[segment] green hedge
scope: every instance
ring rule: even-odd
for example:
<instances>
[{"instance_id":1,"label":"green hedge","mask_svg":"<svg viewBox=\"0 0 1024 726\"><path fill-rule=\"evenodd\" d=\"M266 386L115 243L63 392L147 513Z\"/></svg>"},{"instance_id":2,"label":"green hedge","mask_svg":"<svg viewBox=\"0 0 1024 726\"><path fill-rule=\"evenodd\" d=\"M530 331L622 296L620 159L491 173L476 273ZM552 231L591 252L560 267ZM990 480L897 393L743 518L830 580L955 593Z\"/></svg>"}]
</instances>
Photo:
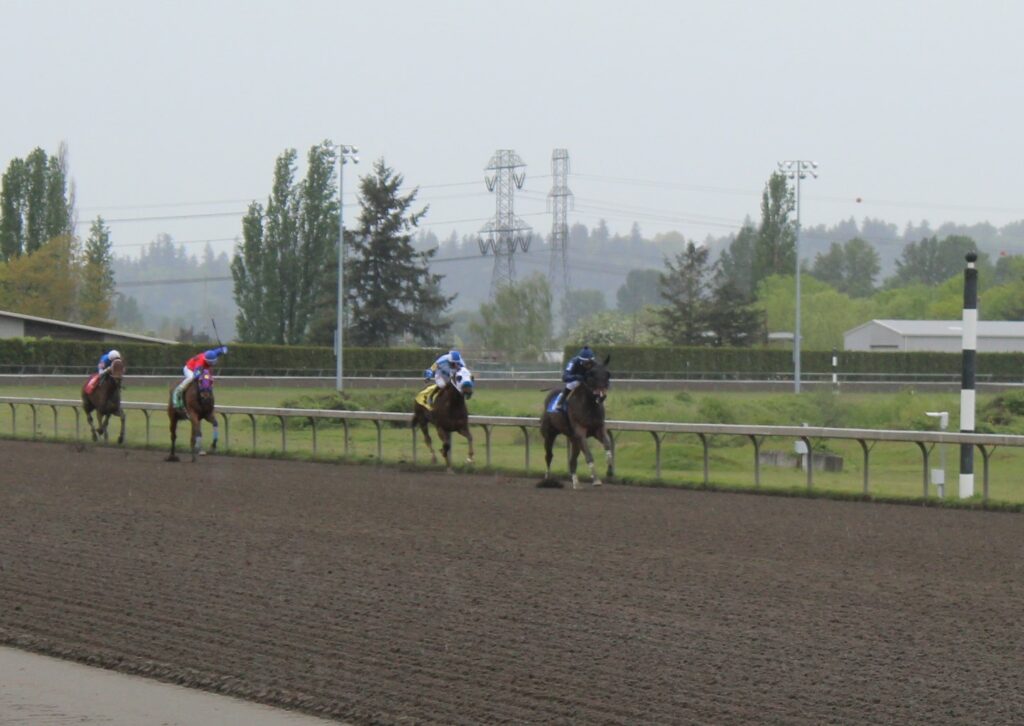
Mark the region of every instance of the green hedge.
<instances>
[{"instance_id":1,"label":"green hedge","mask_svg":"<svg viewBox=\"0 0 1024 726\"><path fill-rule=\"evenodd\" d=\"M767 375L792 372L792 352L788 350L747 348L616 346L599 346L594 348L599 357L611 354L611 368L617 372L656 375L741 373ZM842 374L927 374L960 375L963 357L960 353L906 352L888 351L884 352L839 351L837 371ZM977 375L986 377L1016 380L1024 376L1024 353L984 353L977 356ZM832 351L803 351L801 358L801 372L823 374L832 372ZM564 351L566 361L578 352L578 346L567 346Z\"/></svg>"},{"instance_id":2,"label":"green hedge","mask_svg":"<svg viewBox=\"0 0 1024 726\"><path fill-rule=\"evenodd\" d=\"M22 338L0 340L0 368L7 370L18 368L80 369L95 366L101 354L115 347L122 353L129 371L166 370L179 370L189 358L207 348L203 345L185 344L170 345L73 341ZM271 374L275 372L334 371L336 366L333 350L327 347L232 344L223 364L223 372ZM345 374L350 375L395 372L418 374L445 351L438 349L402 348L366 348L346 347L344 351Z\"/></svg>"}]
</instances>

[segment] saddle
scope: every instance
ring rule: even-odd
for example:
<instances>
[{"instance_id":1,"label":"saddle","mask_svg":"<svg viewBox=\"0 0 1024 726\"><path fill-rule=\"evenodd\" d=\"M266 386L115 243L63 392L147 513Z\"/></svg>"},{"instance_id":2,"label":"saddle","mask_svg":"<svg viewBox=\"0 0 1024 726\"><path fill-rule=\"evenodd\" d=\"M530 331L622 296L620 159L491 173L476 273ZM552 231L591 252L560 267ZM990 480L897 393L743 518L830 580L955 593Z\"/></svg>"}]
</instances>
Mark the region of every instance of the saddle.
<instances>
[{"instance_id":1,"label":"saddle","mask_svg":"<svg viewBox=\"0 0 1024 726\"><path fill-rule=\"evenodd\" d=\"M569 392L568 396L564 396L562 391L560 391L551 401L548 405L546 411L549 413L563 413L567 414L567 404L568 398L575 392L573 391Z\"/></svg>"}]
</instances>

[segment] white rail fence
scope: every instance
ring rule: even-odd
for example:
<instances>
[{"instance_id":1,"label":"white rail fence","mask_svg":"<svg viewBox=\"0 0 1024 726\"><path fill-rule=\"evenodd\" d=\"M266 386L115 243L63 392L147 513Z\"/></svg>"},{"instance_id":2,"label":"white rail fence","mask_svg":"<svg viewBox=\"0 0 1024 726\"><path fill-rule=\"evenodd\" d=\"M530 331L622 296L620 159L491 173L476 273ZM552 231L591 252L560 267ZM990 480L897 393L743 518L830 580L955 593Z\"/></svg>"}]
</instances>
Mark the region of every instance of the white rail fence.
<instances>
[{"instance_id":1,"label":"white rail fence","mask_svg":"<svg viewBox=\"0 0 1024 726\"><path fill-rule=\"evenodd\" d=\"M932 431L912 431L810 427L648 422L608 420L614 450L616 436L624 432L646 432L653 437L655 478L660 479L662 472L662 447L668 435L690 435L698 437L703 449L703 483L710 484L709 447L713 436L747 437L753 448L753 485L758 488L761 483L759 454L762 443L768 438L783 438L803 442L807 451L813 451L813 440L852 440L858 442L863 454L863 494L870 493L870 453L878 442L904 442L918 446L923 462L923 496L928 496L930 454L937 444L972 444L983 456L983 498L988 501L990 457L998 447L1024 447L1024 435L967 434ZM224 422L223 448L230 448L230 417L246 417L250 423L253 451L257 443L257 417L276 419L280 422L281 452L287 452L287 419L297 419L310 421L314 456L318 448L318 421L340 421L343 428L343 454L350 455L349 427L352 422L372 422L376 429L377 458L382 461L384 444L382 425L389 422L410 423L411 413L229 406L218 406L216 410ZM28 408L31 413L33 438L38 434L40 409L52 409L54 437L59 438L58 409L71 407L75 414L75 438L81 439L82 403L72 399L0 397L0 403L10 407L12 435L17 437L18 408ZM517 428L524 434L524 467L530 471L530 431L540 428L539 419L532 417L470 416L470 426L483 430L485 440L486 466L492 466L492 434L495 428ZM157 412L165 417L167 409L165 404L143 402L124 402L123 409L141 411L145 418L145 442L151 445L151 413ZM806 486L812 488L814 468L809 461L806 470ZM413 462L417 461L417 430L412 430Z\"/></svg>"}]
</instances>

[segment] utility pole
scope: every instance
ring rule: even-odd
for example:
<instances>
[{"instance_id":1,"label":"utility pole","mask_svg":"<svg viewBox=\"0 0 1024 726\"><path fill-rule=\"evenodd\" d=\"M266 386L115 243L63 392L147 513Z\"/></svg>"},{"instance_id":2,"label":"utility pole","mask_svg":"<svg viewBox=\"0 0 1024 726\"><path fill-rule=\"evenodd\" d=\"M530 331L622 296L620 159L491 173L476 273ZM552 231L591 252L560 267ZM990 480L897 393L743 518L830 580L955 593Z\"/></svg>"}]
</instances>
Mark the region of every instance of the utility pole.
<instances>
[{"instance_id":1,"label":"utility pole","mask_svg":"<svg viewBox=\"0 0 1024 726\"><path fill-rule=\"evenodd\" d=\"M349 162L359 164L357 147L348 145L338 145L339 174L338 179L338 275L337 306L337 322L335 338L336 354L336 390L340 392L343 388L343 334L344 312L344 239L343 204L343 175L344 165Z\"/></svg>"},{"instance_id":2,"label":"utility pole","mask_svg":"<svg viewBox=\"0 0 1024 726\"><path fill-rule=\"evenodd\" d=\"M493 253L495 258L489 297L494 298L499 287L514 284L515 280L514 254L517 248L527 252L532 238L532 228L514 214L514 190L522 188L525 178L525 164L514 150L496 150L484 171L490 172L484 178L488 190L496 193L495 217L480 230L482 235L478 242L482 254Z\"/></svg>"},{"instance_id":3,"label":"utility pole","mask_svg":"<svg viewBox=\"0 0 1024 726\"><path fill-rule=\"evenodd\" d=\"M800 240L801 226L800 222L801 180L809 176L817 178L818 162L803 160L787 160L778 163L779 171L787 178L795 181L795 202L796 222L795 226L796 288L796 302L793 359L794 363L794 392L799 394L801 389L801 279Z\"/></svg>"},{"instance_id":4,"label":"utility pole","mask_svg":"<svg viewBox=\"0 0 1024 726\"><path fill-rule=\"evenodd\" d=\"M552 154L552 188L548 195L548 208L552 213L551 252L548 279L556 311L561 311L570 288L568 260L568 233L567 212L573 205L574 197L567 183L570 166L569 155L567 149L555 149Z\"/></svg>"}]
</instances>

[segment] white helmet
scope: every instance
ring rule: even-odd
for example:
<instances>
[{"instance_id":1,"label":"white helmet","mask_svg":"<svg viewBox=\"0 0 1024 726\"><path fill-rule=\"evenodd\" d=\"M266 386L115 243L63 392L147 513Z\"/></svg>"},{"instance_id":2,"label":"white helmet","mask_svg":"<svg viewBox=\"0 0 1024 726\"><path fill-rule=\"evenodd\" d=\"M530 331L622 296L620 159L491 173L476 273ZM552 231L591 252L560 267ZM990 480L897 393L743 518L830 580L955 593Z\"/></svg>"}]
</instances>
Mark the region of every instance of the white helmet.
<instances>
[{"instance_id":1,"label":"white helmet","mask_svg":"<svg viewBox=\"0 0 1024 726\"><path fill-rule=\"evenodd\" d=\"M115 350L111 350L107 356L110 360L117 360L121 359L121 355L119 351Z\"/></svg>"}]
</instances>

